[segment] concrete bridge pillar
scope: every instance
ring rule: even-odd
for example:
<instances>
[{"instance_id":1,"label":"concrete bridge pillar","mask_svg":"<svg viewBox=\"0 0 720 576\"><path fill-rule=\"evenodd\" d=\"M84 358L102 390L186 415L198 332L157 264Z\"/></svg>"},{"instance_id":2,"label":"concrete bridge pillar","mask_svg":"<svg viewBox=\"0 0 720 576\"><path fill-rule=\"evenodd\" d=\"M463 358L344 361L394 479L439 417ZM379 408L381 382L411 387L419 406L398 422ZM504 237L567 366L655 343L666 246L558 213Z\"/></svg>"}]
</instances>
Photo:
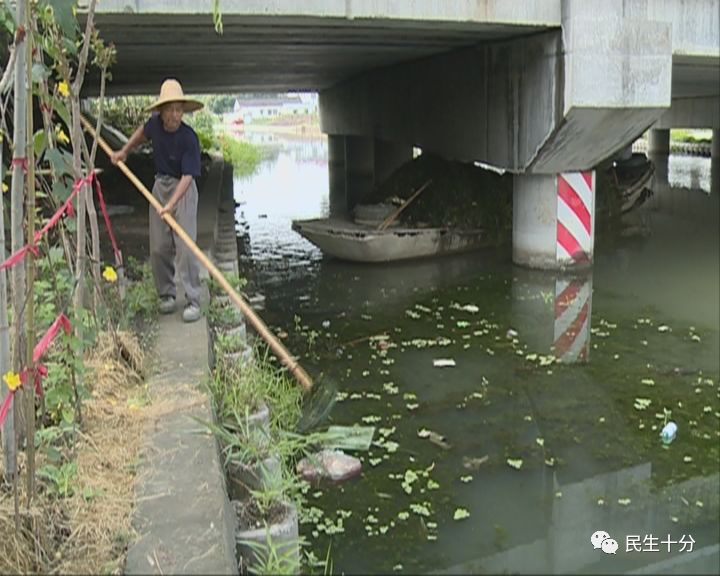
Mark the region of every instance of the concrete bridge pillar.
<instances>
[{"instance_id":1,"label":"concrete bridge pillar","mask_svg":"<svg viewBox=\"0 0 720 576\"><path fill-rule=\"evenodd\" d=\"M513 262L532 268L555 270L560 269L580 269L589 267L592 263L594 244L595 171L561 173L556 175L532 174L515 175L513 197Z\"/></svg>"},{"instance_id":2,"label":"concrete bridge pillar","mask_svg":"<svg viewBox=\"0 0 720 576\"><path fill-rule=\"evenodd\" d=\"M715 128L712 132L711 159L711 195L717 200L720 195L720 129Z\"/></svg>"},{"instance_id":3,"label":"concrete bridge pillar","mask_svg":"<svg viewBox=\"0 0 720 576\"><path fill-rule=\"evenodd\" d=\"M411 145L393 142L381 139L375 139L374 148L375 155L374 178L376 184L380 184L394 171L400 166L406 162L412 160L412 155L413 151Z\"/></svg>"},{"instance_id":4,"label":"concrete bridge pillar","mask_svg":"<svg viewBox=\"0 0 720 576\"><path fill-rule=\"evenodd\" d=\"M328 139L328 164L330 184L330 217L345 218L350 214L354 206L363 201L371 191L374 185L381 182L403 163L412 159L412 146L370 137L329 134Z\"/></svg>"},{"instance_id":5,"label":"concrete bridge pillar","mask_svg":"<svg viewBox=\"0 0 720 576\"><path fill-rule=\"evenodd\" d=\"M651 154L664 155L669 155L670 151L670 133L669 129L653 129L649 131L648 152Z\"/></svg>"},{"instance_id":6,"label":"concrete bridge pillar","mask_svg":"<svg viewBox=\"0 0 720 576\"><path fill-rule=\"evenodd\" d=\"M375 179L375 159L374 138L362 136L345 136L345 151L347 203L348 210L352 210L356 205L362 202L372 189Z\"/></svg>"},{"instance_id":7,"label":"concrete bridge pillar","mask_svg":"<svg viewBox=\"0 0 720 576\"><path fill-rule=\"evenodd\" d=\"M340 135L328 135L328 161L329 183L329 209L331 217L342 218L347 214L346 181L345 156L345 137Z\"/></svg>"},{"instance_id":8,"label":"concrete bridge pillar","mask_svg":"<svg viewBox=\"0 0 720 576\"><path fill-rule=\"evenodd\" d=\"M328 162L330 183L330 216L341 218L349 214L354 206L361 202L364 197L370 192L374 183L375 157L374 139L370 137L339 135L328 135Z\"/></svg>"}]
</instances>

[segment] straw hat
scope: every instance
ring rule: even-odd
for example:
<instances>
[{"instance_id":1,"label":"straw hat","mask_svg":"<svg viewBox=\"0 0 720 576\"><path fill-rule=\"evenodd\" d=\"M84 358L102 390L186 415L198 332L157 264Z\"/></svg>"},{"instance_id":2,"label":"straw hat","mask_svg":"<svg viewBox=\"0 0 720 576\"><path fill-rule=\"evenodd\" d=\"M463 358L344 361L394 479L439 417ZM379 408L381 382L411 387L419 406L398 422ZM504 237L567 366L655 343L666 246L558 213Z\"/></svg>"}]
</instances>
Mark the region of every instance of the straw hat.
<instances>
[{"instance_id":1,"label":"straw hat","mask_svg":"<svg viewBox=\"0 0 720 576\"><path fill-rule=\"evenodd\" d=\"M162 83L159 98L152 104L145 109L146 112L155 111L159 109L162 105L173 102L181 102L183 105L184 112L192 112L200 109L204 106L202 102L185 97L180 83L174 79L167 79Z\"/></svg>"}]
</instances>

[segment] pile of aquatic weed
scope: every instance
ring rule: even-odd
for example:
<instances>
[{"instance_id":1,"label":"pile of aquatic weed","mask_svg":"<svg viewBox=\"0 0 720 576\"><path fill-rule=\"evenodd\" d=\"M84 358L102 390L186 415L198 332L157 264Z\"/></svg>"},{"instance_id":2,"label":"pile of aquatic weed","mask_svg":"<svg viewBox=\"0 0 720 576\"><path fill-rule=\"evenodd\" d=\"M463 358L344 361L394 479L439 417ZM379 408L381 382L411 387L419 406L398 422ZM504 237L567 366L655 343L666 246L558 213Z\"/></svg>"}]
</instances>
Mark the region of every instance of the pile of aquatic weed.
<instances>
[{"instance_id":1,"label":"pile of aquatic weed","mask_svg":"<svg viewBox=\"0 0 720 576\"><path fill-rule=\"evenodd\" d=\"M128 543L133 539L131 520L134 504L135 466L140 448L145 417L136 399L143 389L142 380L143 352L134 335L127 333L100 333L97 345L86 361L85 380L91 396L82 403L83 424L59 440L55 445L76 469L68 489L62 496L52 489L49 483L38 474L36 494L28 509L23 454L19 455L20 481L18 485L19 497L19 514L16 520L12 490L6 489L0 497L0 529L4 535L0 545L0 573L122 573ZM41 451L37 456L37 470L41 469L47 462Z\"/></svg>"},{"instance_id":2,"label":"pile of aquatic weed","mask_svg":"<svg viewBox=\"0 0 720 576\"><path fill-rule=\"evenodd\" d=\"M465 229L484 229L490 238L507 239L507 234L512 228L512 175L498 173L478 167L471 163L452 162L435 155L425 153L411 161L405 163L375 189L364 203L371 204L394 198L405 200L428 181L433 181L401 214L400 221L411 226L446 227Z\"/></svg>"}]
</instances>

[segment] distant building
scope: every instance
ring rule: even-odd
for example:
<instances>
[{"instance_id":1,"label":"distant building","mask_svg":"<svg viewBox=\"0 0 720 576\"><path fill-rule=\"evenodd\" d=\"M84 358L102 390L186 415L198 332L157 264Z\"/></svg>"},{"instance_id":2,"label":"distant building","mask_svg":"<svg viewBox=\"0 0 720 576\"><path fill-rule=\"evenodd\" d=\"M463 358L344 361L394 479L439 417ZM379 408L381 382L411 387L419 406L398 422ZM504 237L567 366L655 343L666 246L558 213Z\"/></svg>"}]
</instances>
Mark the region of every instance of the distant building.
<instances>
[{"instance_id":1,"label":"distant building","mask_svg":"<svg viewBox=\"0 0 720 576\"><path fill-rule=\"evenodd\" d=\"M245 123L249 123L257 119L270 118L283 115L312 114L316 113L318 109L317 93L289 93L271 98L264 98L235 100L232 116L242 118Z\"/></svg>"}]
</instances>

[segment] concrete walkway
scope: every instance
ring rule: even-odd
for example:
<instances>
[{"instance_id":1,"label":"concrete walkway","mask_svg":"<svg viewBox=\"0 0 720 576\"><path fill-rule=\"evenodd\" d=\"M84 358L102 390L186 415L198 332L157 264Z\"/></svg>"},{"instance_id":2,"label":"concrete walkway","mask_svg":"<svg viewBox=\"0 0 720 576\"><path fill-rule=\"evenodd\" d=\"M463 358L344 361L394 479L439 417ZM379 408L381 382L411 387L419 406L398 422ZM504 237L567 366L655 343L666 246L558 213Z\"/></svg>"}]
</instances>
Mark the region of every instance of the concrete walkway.
<instances>
[{"instance_id":1,"label":"concrete walkway","mask_svg":"<svg viewBox=\"0 0 720 576\"><path fill-rule=\"evenodd\" d=\"M235 558L235 515L229 503L215 438L196 420L212 421L210 402L201 385L208 372L207 326L205 318L192 324L184 324L181 317L185 297L179 297L175 314L160 317L157 338L155 375L147 382L152 405L148 408L151 415L136 484L137 504L133 524L140 537L129 549L125 570L125 574L238 574ZM223 161L215 161L199 198L198 219L198 244L207 255L214 236L223 172Z\"/></svg>"}]
</instances>

